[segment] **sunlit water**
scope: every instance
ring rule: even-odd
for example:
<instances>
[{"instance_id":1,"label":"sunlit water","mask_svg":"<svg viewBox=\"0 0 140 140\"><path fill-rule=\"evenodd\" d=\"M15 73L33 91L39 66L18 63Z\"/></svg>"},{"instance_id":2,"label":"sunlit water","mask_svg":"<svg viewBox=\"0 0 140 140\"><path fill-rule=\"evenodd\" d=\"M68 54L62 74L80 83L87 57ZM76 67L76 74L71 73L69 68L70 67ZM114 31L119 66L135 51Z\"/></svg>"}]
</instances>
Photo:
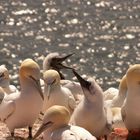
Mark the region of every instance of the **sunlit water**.
<instances>
[{"instance_id":1,"label":"sunlit water","mask_svg":"<svg viewBox=\"0 0 140 140\"><path fill-rule=\"evenodd\" d=\"M117 0L107 0L103 1L99 0L67 0L69 1L61 0L27 0L23 1L15 0L0 0L0 64L5 64L10 71L12 78L11 83L18 85L18 68L23 59L30 57L37 61L42 69L43 58L50 52L58 51L60 54L75 53L66 63L72 66L83 76L94 76L104 90L111 86L118 88L119 80L125 73L130 64L140 63L140 0L127 0L123 1ZM72 79L74 74L68 69L67 71L63 71L66 75L68 79Z\"/></svg>"}]
</instances>

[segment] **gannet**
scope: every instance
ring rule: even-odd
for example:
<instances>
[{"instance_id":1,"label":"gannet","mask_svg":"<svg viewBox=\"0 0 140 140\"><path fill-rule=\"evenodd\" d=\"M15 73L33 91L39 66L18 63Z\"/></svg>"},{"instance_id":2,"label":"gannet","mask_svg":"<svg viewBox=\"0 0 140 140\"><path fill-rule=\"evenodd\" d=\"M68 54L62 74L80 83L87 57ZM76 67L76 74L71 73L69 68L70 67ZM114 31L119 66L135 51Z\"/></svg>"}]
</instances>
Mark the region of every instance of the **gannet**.
<instances>
[{"instance_id":1,"label":"gannet","mask_svg":"<svg viewBox=\"0 0 140 140\"><path fill-rule=\"evenodd\" d=\"M72 55L74 54L70 54L65 56L60 56L60 54L56 52L52 53L51 53L46 56L43 62L43 72L45 72L47 70L51 69L56 70L59 74L61 78L61 79L65 79L64 75L59 71L62 69L72 69L70 67L66 66L63 64L61 63L64 61ZM42 90L44 90L44 82L41 78L40 81ZM65 84L64 81L63 84Z\"/></svg>"},{"instance_id":2,"label":"gannet","mask_svg":"<svg viewBox=\"0 0 140 140\"><path fill-rule=\"evenodd\" d=\"M61 80L60 83L63 87L65 87L69 89L73 95L76 101L77 106L78 105L82 99L84 95L81 87L80 83L74 81L66 80Z\"/></svg>"},{"instance_id":3,"label":"gannet","mask_svg":"<svg viewBox=\"0 0 140 140\"><path fill-rule=\"evenodd\" d=\"M112 93L112 98L105 99L104 97L105 102L105 106L116 107L121 107L123 104L127 94L127 88L126 79L126 75L124 75L121 80L119 86L118 92L116 91L115 93L110 91L110 97L108 94L108 98L109 96L110 98Z\"/></svg>"},{"instance_id":4,"label":"gannet","mask_svg":"<svg viewBox=\"0 0 140 140\"><path fill-rule=\"evenodd\" d=\"M47 70L43 75L44 83L45 81L44 96L45 98L43 108L43 112L49 108L50 107L54 105L60 105L64 106L69 109L70 113L72 113L76 106L76 102L70 90L60 85L60 77L59 73L55 70Z\"/></svg>"},{"instance_id":5,"label":"gannet","mask_svg":"<svg viewBox=\"0 0 140 140\"><path fill-rule=\"evenodd\" d=\"M121 80L119 86L119 91L117 95L112 99L111 107L121 107L122 106L127 95L127 86L126 79L126 75L124 75Z\"/></svg>"},{"instance_id":6,"label":"gannet","mask_svg":"<svg viewBox=\"0 0 140 140\"><path fill-rule=\"evenodd\" d=\"M0 87L0 106L4 98L5 94L4 90Z\"/></svg>"},{"instance_id":7,"label":"gannet","mask_svg":"<svg viewBox=\"0 0 140 140\"><path fill-rule=\"evenodd\" d=\"M119 90L117 88L111 87L109 88L106 90L105 90L103 94L104 100L111 100L118 94Z\"/></svg>"},{"instance_id":8,"label":"gannet","mask_svg":"<svg viewBox=\"0 0 140 140\"><path fill-rule=\"evenodd\" d=\"M115 128L126 128L123 121L121 113L121 107L113 107L111 108L112 116L112 126L113 130Z\"/></svg>"},{"instance_id":9,"label":"gannet","mask_svg":"<svg viewBox=\"0 0 140 140\"><path fill-rule=\"evenodd\" d=\"M73 69L70 67L62 64L62 62L74 54L65 55L67 56L62 56L58 53L51 53L49 54L45 57L45 58L43 62L43 71L50 70L48 69L53 69L57 71L60 74L61 80L60 82L62 86L68 88L72 93L77 103L78 104L81 100L83 96L83 92L81 87L79 83L72 80L66 80L64 76L60 71L62 69Z\"/></svg>"},{"instance_id":10,"label":"gannet","mask_svg":"<svg viewBox=\"0 0 140 140\"><path fill-rule=\"evenodd\" d=\"M35 62L31 59L25 59L22 63L19 70L19 75L21 90L20 92L11 93L11 94L4 96L4 98L0 106L0 119L4 122L5 122L10 132L12 137L14 137L14 132L15 128L22 128L28 126L29 130L29 138L33 137L32 136L32 128L34 123L40 112L42 108L43 102L44 96L43 98L43 93L42 93L39 81L40 79L40 69L37 63Z\"/></svg>"},{"instance_id":11,"label":"gannet","mask_svg":"<svg viewBox=\"0 0 140 140\"><path fill-rule=\"evenodd\" d=\"M16 92L18 92L17 88L13 85L10 85L10 78L8 69L3 65L0 65L0 87L2 87L5 93L8 94Z\"/></svg>"},{"instance_id":12,"label":"gannet","mask_svg":"<svg viewBox=\"0 0 140 140\"><path fill-rule=\"evenodd\" d=\"M131 133L135 134L136 131L136 135L132 137L135 139L140 139L140 113L139 109L140 103L140 64L136 64L128 68L128 69L126 73L127 92L127 95L124 103L121 110L123 120L125 125L129 132L129 136L128 139L130 139L132 138Z\"/></svg>"},{"instance_id":13,"label":"gannet","mask_svg":"<svg viewBox=\"0 0 140 140\"><path fill-rule=\"evenodd\" d=\"M33 138L35 139L36 138L43 132L43 140L95 140L97 139L93 136L85 129L77 126L69 125L70 114L68 110L68 109L63 106L60 106L56 105L51 107L46 111L46 113L44 117L43 122L40 127L36 133Z\"/></svg>"},{"instance_id":14,"label":"gannet","mask_svg":"<svg viewBox=\"0 0 140 140\"><path fill-rule=\"evenodd\" d=\"M93 78L89 78L88 81L84 80L78 73L73 70L74 73L81 85L83 90L84 96L84 97L80 103L78 104L73 113L70 120L70 123L74 125L80 126L86 129L92 134L98 138L108 134L112 129L112 118L110 117L108 117L106 116L111 114L106 113L111 111L107 111L108 109L107 107L105 110L104 105L103 96L103 92L101 88L96 82Z\"/></svg>"}]
</instances>

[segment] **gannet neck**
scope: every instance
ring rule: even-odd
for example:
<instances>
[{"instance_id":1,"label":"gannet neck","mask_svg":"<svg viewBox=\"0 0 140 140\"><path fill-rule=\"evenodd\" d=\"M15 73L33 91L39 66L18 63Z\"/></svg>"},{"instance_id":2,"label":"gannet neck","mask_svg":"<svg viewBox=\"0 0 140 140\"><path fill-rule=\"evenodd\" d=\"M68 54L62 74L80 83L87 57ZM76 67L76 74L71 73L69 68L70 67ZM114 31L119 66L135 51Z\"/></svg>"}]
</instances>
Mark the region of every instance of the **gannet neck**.
<instances>
[{"instance_id":1,"label":"gannet neck","mask_svg":"<svg viewBox=\"0 0 140 140\"><path fill-rule=\"evenodd\" d=\"M58 84L56 85L51 85L50 93L51 92L55 91L53 90L59 90L57 91L61 90L61 86Z\"/></svg>"},{"instance_id":2,"label":"gannet neck","mask_svg":"<svg viewBox=\"0 0 140 140\"><path fill-rule=\"evenodd\" d=\"M96 82L93 78L91 78L87 80L91 82L91 88L90 86L89 90L85 89L84 88L85 96L88 100L88 101L93 103L96 104L103 106L103 90L101 88ZM100 99L100 103L99 101Z\"/></svg>"},{"instance_id":3,"label":"gannet neck","mask_svg":"<svg viewBox=\"0 0 140 140\"><path fill-rule=\"evenodd\" d=\"M51 62L53 58L59 57L59 53L55 52L53 53L51 53L46 56L43 62L43 70L45 71L51 69Z\"/></svg>"},{"instance_id":4,"label":"gannet neck","mask_svg":"<svg viewBox=\"0 0 140 140\"><path fill-rule=\"evenodd\" d=\"M26 77L22 77L21 79L20 77L20 85L21 91L25 89L28 90L29 89L30 91L30 88L35 88L35 85L32 81L32 80Z\"/></svg>"},{"instance_id":5,"label":"gannet neck","mask_svg":"<svg viewBox=\"0 0 140 140\"><path fill-rule=\"evenodd\" d=\"M124 75L120 82L119 87L119 96L125 96L127 91L127 86L126 79L126 75Z\"/></svg>"},{"instance_id":6,"label":"gannet neck","mask_svg":"<svg viewBox=\"0 0 140 140\"><path fill-rule=\"evenodd\" d=\"M126 88L127 86L126 79L126 75L124 75L121 80L121 81L119 85L120 89L122 87Z\"/></svg>"}]
</instances>

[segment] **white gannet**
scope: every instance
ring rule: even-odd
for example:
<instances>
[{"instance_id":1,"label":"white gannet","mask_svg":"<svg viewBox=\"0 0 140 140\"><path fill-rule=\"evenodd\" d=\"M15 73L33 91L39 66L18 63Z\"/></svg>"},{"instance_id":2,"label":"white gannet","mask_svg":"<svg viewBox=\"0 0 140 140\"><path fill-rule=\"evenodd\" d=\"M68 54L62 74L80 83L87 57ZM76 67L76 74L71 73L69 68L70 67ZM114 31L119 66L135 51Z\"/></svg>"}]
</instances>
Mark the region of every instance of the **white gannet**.
<instances>
[{"instance_id":1,"label":"white gannet","mask_svg":"<svg viewBox=\"0 0 140 140\"><path fill-rule=\"evenodd\" d=\"M70 120L70 123L74 125L80 126L86 129L92 134L98 138L99 138L106 135L111 132L112 128L112 118L107 116L107 115L111 115L111 112L110 114L106 113L110 111L109 110L104 108L103 93L102 89L101 88L96 82L93 78L88 79L88 81L84 80L80 75L73 70L73 71L75 75L79 81L82 87L84 95L84 97L80 103L77 106L74 111Z\"/></svg>"},{"instance_id":2,"label":"white gannet","mask_svg":"<svg viewBox=\"0 0 140 140\"><path fill-rule=\"evenodd\" d=\"M62 56L58 53L51 53L49 54L45 57L45 58L43 62L43 71L50 70L48 69L53 69L57 71L60 74L61 80L60 82L62 86L64 86L69 89L72 93L77 103L78 104L81 100L83 96L83 92L81 87L79 83L72 80L65 80L65 79L64 75L59 71L62 69L73 69L70 67L62 64L62 62L68 58L72 55L74 54L65 55L67 56Z\"/></svg>"},{"instance_id":3,"label":"white gannet","mask_svg":"<svg viewBox=\"0 0 140 140\"><path fill-rule=\"evenodd\" d=\"M139 109L140 103L140 64L136 64L134 65L133 65L127 70L126 75L127 91L127 95L124 103L121 110L123 120L125 125L129 132L128 139L140 139L140 113ZM132 134L134 135L131 135Z\"/></svg>"},{"instance_id":4,"label":"white gannet","mask_svg":"<svg viewBox=\"0 0 140 140\"><path fill-rule=\"evenodd\" d=\"M87 130L78 126L69 125L70 114L68 110L64 106L60 106L56 105L51 107L46 111L46 113L44 117L43 122L38 130L34 136L34 140L36 138L43 132L43 140L96 140L96 138L90 134Z\"/></svg>"},{"instance_id":5,"label":"white gannet","mask_svg":"<svg viewBox=\"0 0 140 140\"><path fill-rule=\"evenodd\" d=\"M2 87L5 93L8 94L16 92L18 92L17 88L13 85L10 85L10 78L8 69L3 65L0 65L0 87Z\"/></svg>"},{"instance_id":6,"label":"white gannet","mask_svg":"<svg viewBox=\"0 0 140 140\"><path fill-rule=\"evenodd\" d=\"M68 88L70 90L74 97L76 101L77 106L78 105L82 99L84 95L81 87L80 83L78 82L67 80L60 80L60 84L64 87Z\"/></svg>"},{"instance_id":7,"label":"white gannet","mask_svg":"<svg viewBox=\"0 0 140 140\"><path fill-rule=\"evenodd\" d=\"M119 90L117 88L111 87L109 88L106 90L105 90L103 94L104 100L111 100L118 94Z\"/></svg>"},{"instance_id":8,"label":"white gannet","mask_svg":"<svg viewBox=\"0 0 140 140\"><path fill-rule=\"evenodd\" d=\"M42 93L39 81L40 79L40 69L37 63L35 62L31 59L25 59L22 63L19 70L19 74L21 90L20 92L16 92L11 94L7 94L4 98L0 106L0 119L4 122L5 122L10 132L12 137L14 136L14 132L15 128L22 128L28 126L29 130L29 138L33 137L32 136L32 128L34 123L40 112L42 108L43 102L44 96L43 98L43 93Z\"/></svg>"},{"instance_id":9,"label":"white gannet","mask_svg":"<svg viewBox=\"0 0 140 140\"><path fill-rule=\"evenodd\" d=\"M112 126L113 130L115 128L126 128L123 121L121 113L121 107L113 107L111 108L112 116Z\"/></svg>"},{"instance_id":10,"label":"white gannet","mask_svg":"<svg viewBox=\"0 0 140 140\"><path fill-rule=\"evenodd\" d=\"M108 94L108 98L109 97L111 97L111 95L112 94L112 98L105 99L104 97L105 106L110 107L121 107L123 104L127 94L127 88L126 79L126 75L124 75L120 81L118 92L111 92L111 89L110 92L108 92L110 95L110 96Z\"/></svg>"},{"instance_id":11,"label":"white gannet","mask_svg":"<svg viewBox=\"0 0 140 140\"><path fill-rule=\"evenodd\" d=\"M76 102L70 90L60 85L60 77L59 73L55 70L46 70L48 71L44 72L43 77L45 83L44 94L45 100L44 98L43 112L49 108L50 107L54 105L60 105L64 106L69 109L70 113L72 113L76 106Z\"/></svg>"},{"instance_id":12,"label":"white gannet","mask_svg":"<svg viewBox=\"0 0 140 140\"><path fill-rule=\"evenodd\" d=\"M4 98L5 94L4 90L0 87L0 106Z\"/></svg>"},{"instance_id":13,"label":"white gannet","mask_svg":"<svg viewBox=\"0 0 140 140\"><path fill-rule=\"evenodd\" d=\"M121 107L122 106L127 95L127 86L126 79L126 75L124 75L121 80L119 86L119 91L117 95L112 99L111 107Z\"/></svg>"}]
</instances>

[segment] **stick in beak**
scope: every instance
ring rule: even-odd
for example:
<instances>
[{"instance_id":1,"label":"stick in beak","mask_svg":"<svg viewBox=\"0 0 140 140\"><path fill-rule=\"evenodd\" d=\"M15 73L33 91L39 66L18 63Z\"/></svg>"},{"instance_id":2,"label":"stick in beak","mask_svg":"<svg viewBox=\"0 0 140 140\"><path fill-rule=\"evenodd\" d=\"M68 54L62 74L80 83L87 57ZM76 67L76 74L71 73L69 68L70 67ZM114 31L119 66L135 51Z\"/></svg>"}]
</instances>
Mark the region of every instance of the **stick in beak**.
<instances>
[{"instance_id":1,"label":"stick in beak","mask_svg":"<svg viewBox=\"0 0 140 140\"><path fill-rule=\"evenodd\" d=\"M53 122L50 121L46 123L41 125L37 132L35 134L33 138L34 139L38 137L43 131L47 129L51 126L52 126Z\"/></svg>"}]
</instances>

